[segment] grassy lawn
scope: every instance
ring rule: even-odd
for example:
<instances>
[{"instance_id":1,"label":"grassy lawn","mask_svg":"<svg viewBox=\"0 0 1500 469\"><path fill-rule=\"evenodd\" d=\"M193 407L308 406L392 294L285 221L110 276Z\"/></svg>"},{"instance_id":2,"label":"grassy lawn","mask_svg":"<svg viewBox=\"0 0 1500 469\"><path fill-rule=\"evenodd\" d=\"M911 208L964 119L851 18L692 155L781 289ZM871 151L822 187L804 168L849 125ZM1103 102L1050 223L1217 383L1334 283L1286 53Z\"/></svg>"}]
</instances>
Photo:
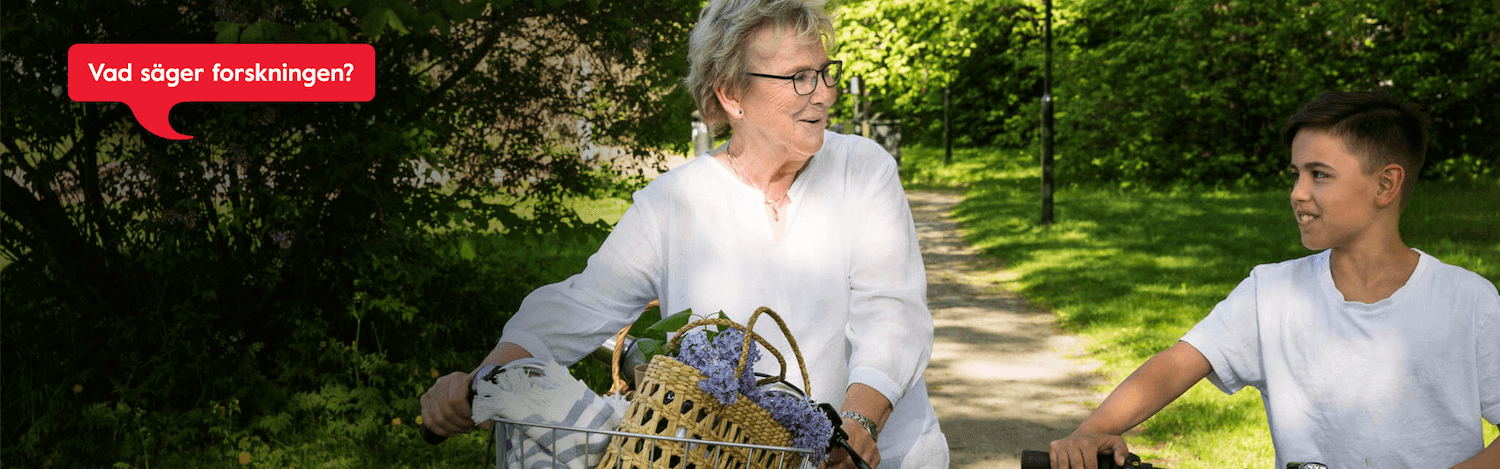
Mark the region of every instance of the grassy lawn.
<instances>
[{"instance_id":1,"label":"grassy lawn","mask_svg":"<svg viewBox=\"0 0 1500 469\"><path fill-rule=\"evenodd\" d=\"M1055 193L1055 223L1048 229L1040 228L1040 173L1038 159L1031 150L956 149L952 163L945 166L941 149L903 148L903 179L909 188L959 189L967 195L954 214L965 226L969 240L1018 276L1006 286L1056 314L1064 327L1088 339L1090 354L1106 363L1104 370L1116 384L1149 357L1171 345L1247 276L1253 266L1307 256L1290 216L1287 189L1255 190L1173 188L1150 191L1091 185L1059 187ZM1140 454L1170 467L1267 467L1274 458L1259 392L1251 388L1227 397L1205 380L1127 438ZM1448 263L1468 268L1493 281L1500 281L1500 244L1494 231L1500 224L1500 183L1462 184L1420 183L1402 222L1405 242ZM1495 427L1487 426L1487 442L1496 438Z\"/></svg>"}]
</instances>

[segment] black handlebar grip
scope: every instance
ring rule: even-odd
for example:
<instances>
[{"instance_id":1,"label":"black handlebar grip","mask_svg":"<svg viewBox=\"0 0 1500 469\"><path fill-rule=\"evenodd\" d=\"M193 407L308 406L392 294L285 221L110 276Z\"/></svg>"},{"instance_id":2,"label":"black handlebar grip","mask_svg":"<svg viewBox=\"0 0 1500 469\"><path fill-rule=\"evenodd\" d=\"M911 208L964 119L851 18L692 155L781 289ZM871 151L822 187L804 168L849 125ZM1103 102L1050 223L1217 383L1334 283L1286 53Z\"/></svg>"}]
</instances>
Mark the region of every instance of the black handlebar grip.
<instances>
[{"instance_id":1,"label":"black handlebar grip","mask_svg":"<svg viewBox=\"0 0 1500 469\"><path fill-rule=\"evenodd\" d=\"M1021 469L1051 469L1051 464L1049 452L1028 450L1023 450L1021 457Z\"/></svg>"},{"instance_id":2,"label":"black handlebar grip","mask_svg":"<svg viewBox=\"0 0 1500 469\"><path fill-rule=\"evenodd\" d=\"M423 423L420 427L422 438L428 443L432 445L436 445L446 441L447 437L442 436L437 434L431 430Z\"/></svg>"},{"instance_id":3,"label":"black handlebar grip","mask_svg":"<svg viewBox=\"0 0 1500 469\"><path fill-rule=\"evenodd\" d=\"M1051 469L1051 462L1049 453L1044 451L1023 450L1021 458L1021 469ZM1134 454L1126 454L1126 465L1122 466L1115 463L1113 455L1099 454L1097 467L1101 469L1120 469L1137 468L1146 469L1154 467L1149 464L1142 464L1139 457Z\"/></svg>"}]
</instances>

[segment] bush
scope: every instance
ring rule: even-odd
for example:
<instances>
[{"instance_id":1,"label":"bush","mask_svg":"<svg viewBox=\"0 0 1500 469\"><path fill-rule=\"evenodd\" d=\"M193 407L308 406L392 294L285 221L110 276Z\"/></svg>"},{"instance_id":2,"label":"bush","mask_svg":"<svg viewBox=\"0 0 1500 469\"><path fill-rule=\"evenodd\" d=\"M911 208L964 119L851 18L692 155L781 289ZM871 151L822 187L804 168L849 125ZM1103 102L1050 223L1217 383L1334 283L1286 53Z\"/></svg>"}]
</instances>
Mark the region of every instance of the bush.
<instances>
[{"instance_id":1,"label":"bush","mask_svg":"<svg viewBox=\"0 0 1500 469\"><path fill-rule=\"evenodd\" d=\"M609 227L574 216L566 201L635 186L640 179L620 180L610 165L651 166L689 128L676 78L683 75L685 30L695 3L670 0L620 5L595 2L415 1L320 0L307 2L142 0L133 2L24 2L4 14L3 113L0 250L9 262L0 273L4 285L0 396L0 456L8 463L77 468L108 464L200 467L249 450L257 460L276 451L299 451L306 460L349 466L392 460L420 445L413 426L418 398L435 371L467 370L493 346L507 317L530 289L579 270ZM376 97L367 103L185 103L173 108L173 126L195 139L170 142L143 131L123 104L72 102L65 94L67 48L76 43L217 43L371 43L376 51Z\"/></svg>"}]
</instances>

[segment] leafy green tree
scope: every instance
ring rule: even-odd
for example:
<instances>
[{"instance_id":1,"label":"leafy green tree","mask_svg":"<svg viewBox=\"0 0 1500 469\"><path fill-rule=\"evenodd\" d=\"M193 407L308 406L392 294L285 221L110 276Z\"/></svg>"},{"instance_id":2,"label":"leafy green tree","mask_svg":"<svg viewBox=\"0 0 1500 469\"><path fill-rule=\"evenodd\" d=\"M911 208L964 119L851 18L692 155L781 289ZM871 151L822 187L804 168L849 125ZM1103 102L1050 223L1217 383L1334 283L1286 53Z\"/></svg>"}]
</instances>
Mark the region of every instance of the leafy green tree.
<instances>
[{"instance_id":1,"label":"leafy green tree","mask_svg":"<svg viewBox=\"0 0 1500 469\"><path fill-rule=\"evenodd\" d=\"M353 441L379 446L371 409L414 408L428 369L464 367L498 335L507 314L532 287L573 269L608 226L583 222L565 207L569 196L610 194L639 183L614 177L621 167L650 168L661 152L685 144L690 101L676 86L685 71L685 38L697 1L310 0L6 2L3 32L3 109L0 250L12 263L3 269L3 451L6 460L66 466L114 461L149 462L166 455L188 458L245 425L271 437L298 428L288 418L358 417ZM370 43L376 49L376 96L368 103L184 103L173 108L171 125L194 140L170 142L145 132L121 103L73 103L65 93L67 49L76 43L214 43ZM151 423L138 432L98 438L111 420L99 416ZM323 409L325 414L287 414L288 409Z\"/></svg>"},{"instance_id":2,"label":"leafy green tree","mask_svg":"<svg viewBox=\"0 0 1500 469\"><path fill-rule=\"evenodd\" d=\"M1036 8L1015 0L967 0L954 2L876 1L841 2L839 9L839 57L846 61L846 76L859 76L869 93L861 99L872 103L872 113L902 121L904 138L930 143L943 141L944 87L951 89L953 131L962 145L979 144L1019 145L1027 141L1036 125L1034 100L1040 93L1040 52L1031 53L1040 43L1040 17ZM842 115L852 115L853 100L846 97L840 103Z\"/></svg>"},{"instance_id":3,"label":"leafy green tree","mask_svg":"<svg viewBox=\"0 0 1500 469\"><path fill-rule=\"evenodd\" d=\"M1058 70L1060 166L1078 178L1150 185L1178 181L1205 183L1266 181L1286 165L1279 132L1287 117L1322 91L1384 89L1422 104L1433 116L1436 124L1428 161L1438 178L1458 171L1477 175L1500 162L1500 137L1491 129L1500 115L1496 41L1500 39L1500 6L1490 2L1434 2L1362 1L1298 2L1091 0L1065 11L1068 26L1059 30L1072 51Z\"/></svg>"}]
</instances>

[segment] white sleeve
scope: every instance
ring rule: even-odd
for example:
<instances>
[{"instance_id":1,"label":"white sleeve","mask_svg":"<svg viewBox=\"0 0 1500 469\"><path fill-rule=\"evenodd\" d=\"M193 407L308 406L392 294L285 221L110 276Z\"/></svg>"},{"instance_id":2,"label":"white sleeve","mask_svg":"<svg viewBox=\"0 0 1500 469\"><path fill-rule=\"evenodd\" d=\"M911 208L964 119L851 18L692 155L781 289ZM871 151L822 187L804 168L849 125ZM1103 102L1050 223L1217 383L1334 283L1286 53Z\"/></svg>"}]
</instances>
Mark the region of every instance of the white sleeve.
<instances>
[{"instance_id":1,"label":"white sleeve","mask_svg":"<svg viewBox=\"0 0 1500 469\"><path fill-rule=\"evenodd\" d=\"M1244 280L1202 320L1180 339L1193 346L1211 363L1212 370L1207 379L1227 394L1233 394L1245 386L1262 386L1265 380L1261 357L1261 348L1256 277L1260 270L1256 269Z\"/></svg>"},{"instance_id":2,"label":"white sleeve","mask_svg":"<svg viewBox=\"0 0 1500 469\"><path fill-rule=\"evenodd\" d=\"M560 364L571 365L591 353L622 328L634 322L648 303L657 297L657 283L660 278L662 261L660 237L660 221L653 216L648 204L642 203L641 193L637 193L633 204L625 213L597 252L590 257L584 271L561 282L538 288L524 299L517 313L506 323L501 341L517 344L534 355L549 354Z\"/></svg>"},{"instance_id":3,"label":"white sleeve","mask_svg":"<svg viewBox=\"0 0 1500 469\"><path fill-rule=\"evenodd\" d=\"M1492 284L1487 291L1481 292L1476 313L1477 353L1480 384L1481 415L1492 424L1500 426L1500 296Z\"/></svg>"},{"instance_id":4,"label":"white sleeve","mask_svg":"<svg viewBox=\"0 0 1500 469\"><path fill-rule=\"evenodd\" d=\"M883 159L875 159L872 167L851 166L851 179L868 178L862 183L853 184L846 232L851 246L849 253L850 317L845 334L851 345L850 382L868 385L882 394L894 405L919 378L929 361L932 349L934 324L926 303L926 276L910 208L903 192L893 158L871 142L859 149L878 151ZM871 161L859 158L850 158L863 163Z\"/></svg>"}]
</instances>

